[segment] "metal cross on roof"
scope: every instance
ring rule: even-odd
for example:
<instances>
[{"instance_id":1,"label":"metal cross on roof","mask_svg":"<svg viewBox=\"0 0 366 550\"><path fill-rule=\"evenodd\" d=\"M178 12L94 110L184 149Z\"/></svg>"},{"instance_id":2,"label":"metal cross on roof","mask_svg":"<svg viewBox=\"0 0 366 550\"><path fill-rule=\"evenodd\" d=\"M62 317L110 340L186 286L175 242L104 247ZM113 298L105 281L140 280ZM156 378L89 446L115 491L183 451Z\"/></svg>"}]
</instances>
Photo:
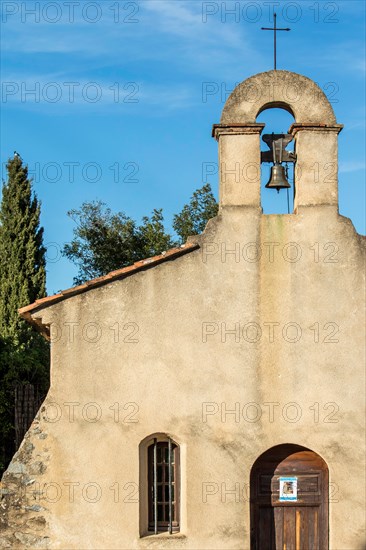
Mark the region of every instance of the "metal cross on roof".
<instances>
[{"instance_id":1,"label":"metal cross on roof","mask_svg":"<svg viewBox=\"0 0 366 550\"><path fill-rule=\"evenodd\" d=\"M276 35L277 31L289 31L292 29L288 28L277 28L277 22L276 24L277 15L278 14L274 13L274 27L272 28L263 28L262 26L261 30L269 30L274 31L274 70L276 70L277 66L277 39Z\"/></svg>"}]
</instances>

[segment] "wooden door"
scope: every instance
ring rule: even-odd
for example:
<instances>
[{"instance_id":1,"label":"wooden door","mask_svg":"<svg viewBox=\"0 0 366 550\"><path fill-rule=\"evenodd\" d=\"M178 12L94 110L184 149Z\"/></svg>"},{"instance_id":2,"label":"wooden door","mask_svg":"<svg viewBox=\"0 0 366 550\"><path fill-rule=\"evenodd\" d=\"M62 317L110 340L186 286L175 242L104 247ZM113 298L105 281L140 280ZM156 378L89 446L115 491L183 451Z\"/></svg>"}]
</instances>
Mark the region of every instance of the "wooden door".
<instances>
[{"instance_id":1,"label":"wooden door","mask_svg":"<svg viewBox=\"0 0 366 550\"><path fill-rule=\"evenodd\" d=\"M326 464L320 456L310 450L303 447L292 445L281 445L271 449L259 457L253 466L251 474L251 550L328 550L328 469Z\"/></svg>"}]
</instances>

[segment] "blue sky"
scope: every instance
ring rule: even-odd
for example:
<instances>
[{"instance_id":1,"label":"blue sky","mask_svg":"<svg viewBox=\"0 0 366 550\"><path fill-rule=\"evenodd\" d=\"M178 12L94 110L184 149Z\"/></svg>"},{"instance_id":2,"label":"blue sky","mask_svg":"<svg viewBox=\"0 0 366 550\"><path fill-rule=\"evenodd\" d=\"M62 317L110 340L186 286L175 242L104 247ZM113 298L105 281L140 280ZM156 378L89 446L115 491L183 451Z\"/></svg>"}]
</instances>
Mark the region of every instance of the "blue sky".
<instances>
[{"instance_id":1,"label":"blue sky","mask_svg":"<svg viewBox=\"0 0 366 550\"><path fill-rule=\"evenodd\" d=\"M332 103L338 122L346 125L339 138L339 175L340 213L351 218L358 232L365 233L365 4L362 0L333 2L301 0L297 2L162 0L17 2L2 0L2 93L1 146L2 178L6 177L4 163L17 149L33 174L35 191L42 202L42 221L47 249L47 287L50 294L71 286L76 270L70 262L60 256L61 247L72 238L73 222L65 214L87 200L102 199L114 210L121 210L139 221L154 208L163 208L168 229L174 213L179 212L194 190L210 181L217 198L217 174L212 174L217 160L217 144L211 137L211 124L219 122L225 100L235 84L254 74L273 69L273 34L259 30L263 26L273 26L272 11L277 10L279 26L290 27L292 31L278 35L278 68L304 74L318 83ZM266 131L287 131L292 118L285 112L266 111ZM268 213L284 211L285 194L267 191L262 204Z\"/></svg>"}]
</instances>

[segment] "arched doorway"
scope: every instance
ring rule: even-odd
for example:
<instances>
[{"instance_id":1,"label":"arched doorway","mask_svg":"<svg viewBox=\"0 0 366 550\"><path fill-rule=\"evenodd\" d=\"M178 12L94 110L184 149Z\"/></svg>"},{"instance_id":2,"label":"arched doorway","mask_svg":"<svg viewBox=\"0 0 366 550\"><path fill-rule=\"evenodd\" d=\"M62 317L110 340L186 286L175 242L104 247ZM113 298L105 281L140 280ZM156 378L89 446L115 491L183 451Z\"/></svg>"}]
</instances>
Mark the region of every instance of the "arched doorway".
<instances>
[{"instance_id":1,"label":"arched doorway","mask_svg":"<svg viewBox=\"0 0 366 550\"><path fill-rule=\"evenodd\" d=\"M269 449L256 460L251 471L250 487L251 493L251 550L326 550L328 546L328 469L326 463L319 455L307 448L290 444L284 444Z\"/></svg>"}]
</instances>

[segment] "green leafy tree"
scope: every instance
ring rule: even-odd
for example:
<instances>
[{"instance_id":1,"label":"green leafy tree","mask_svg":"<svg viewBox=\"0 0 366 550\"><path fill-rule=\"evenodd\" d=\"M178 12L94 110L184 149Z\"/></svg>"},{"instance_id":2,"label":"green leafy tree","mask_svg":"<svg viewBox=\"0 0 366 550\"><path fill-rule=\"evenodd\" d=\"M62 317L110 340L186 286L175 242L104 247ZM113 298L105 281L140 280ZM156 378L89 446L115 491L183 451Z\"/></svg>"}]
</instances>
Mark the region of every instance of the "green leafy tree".
<instances>
[{"instance_id":1,"label":"green leafy tree","mask_svg":"<svg viewBox=\"0 0 366 550\"><path fill-rule=\"evenodd\" d=\"M163 222L162 210L154 210L151 217L144 217L142 225L138 226L135 221L122 212L114 213L102 201L84 202L80 209L71 210L67 213L76 223L73 240L64 246L63 254L79 268L78 275L74 279L75 284L79 284L89 279L101 276L109 272L129 265L142 258L157 254L169 248L172 244L170 236L165 233Z\"/></svg>"},{"instance_id":2,"label":"green leafy tree","mask_svg":"<svg viewBox=\"0 0 366 550\"><path fill-rule=\"evenodd\" d=\"M173 228L179 237L180 237L181 243L187 242L186 241L189 236L202 233L209 219L210 219L216 216L218 211L218 205L213 195L210 184L205 184L203 187L195 191L192 196L189 203L185 205L180 213L174 216L173 221Z\"/></svg>"},{"instance_id":3,"label":"green leafy tree","mask_svg":"<svg viewBox=\"0 0 366 550\"><path fill-rule=\"evenodd\" d=\"M14 395L7 380L7 375L9 371L9 361L8 348L4 340L0 336L0 477L7 464L14 449L14 420L12 416L9 412L14 408Z\"/></svg>"},{"instance_id":4,"label":"green leafy tree","mask_svg":"<svg viewBox=\"0 0 366 550\"><path fill-rule=\"evenodd\" d=\"M78 275L74 279L74 283L79 284L89 279L101 276L111 271L130 265L136 261L159 254L164 251L185 242L188 236L202 232L208 220L217 214L218 206L211 191L211 186L207 184L193 194L189 204L184 207L181 213L174 217L173 227L179 237L179 242L165 230L162 209L154 209L151 216L143 216L141 226L123 212L113 213L102 201L84 202L80 208L69 211L68 214L76 224L72 241L64 246L63 254L78 267Z\"/></svg>"},{"instance_id":5,"label":"green leafy tree","mask_svg":"<svg viewBox=\"0 0 366 550\"><path fill-rule=\"evenodd\" d=\"M142 218L142 224L137 229L137 234L139 242L139 259L150 257L156 255L173 247L177 244L172 239L172 238L165 230L162 209L154 209L151 217L146 216Z\"/></svg>"},{"instance_id":6,"label":"green leafy tree","mask_svg":"<svg viewBox=\"0 0 366 550\"><path fill-rule=\"evenodd\" d=\"M101 201L84 202L80 209L69 210L68 215L75 222L74 237L72 241L64 246L63 254L75 264L79 270L78 276L73 281L78 284L86 280L100 276L121 266L127 265L133 262L135 258L135 248L137 243L135 222L122 212L115 214Z\"/></svg>"},{"instance_id":7,"label":"green leafy tree","mask_svg":"<svg viewBox=\"0 0 366 550\"><path fill-rule=\"evenodd\" d=\"M45 296L45 249L43 245L43 230L40 226L40 204L32 189L32 184L28 176L28 169L18 154L7 162L8 181L3 184L0 212L0 378L1 385L0 398L0 440L2 444L0 450L0 460L3 468L16 449L10 444L14 437L14 389L16 385L30 383L35 384L45 392L49 383L49 356L47 343L18 314L17 309Z\"/></svg>"}]
</instances>

